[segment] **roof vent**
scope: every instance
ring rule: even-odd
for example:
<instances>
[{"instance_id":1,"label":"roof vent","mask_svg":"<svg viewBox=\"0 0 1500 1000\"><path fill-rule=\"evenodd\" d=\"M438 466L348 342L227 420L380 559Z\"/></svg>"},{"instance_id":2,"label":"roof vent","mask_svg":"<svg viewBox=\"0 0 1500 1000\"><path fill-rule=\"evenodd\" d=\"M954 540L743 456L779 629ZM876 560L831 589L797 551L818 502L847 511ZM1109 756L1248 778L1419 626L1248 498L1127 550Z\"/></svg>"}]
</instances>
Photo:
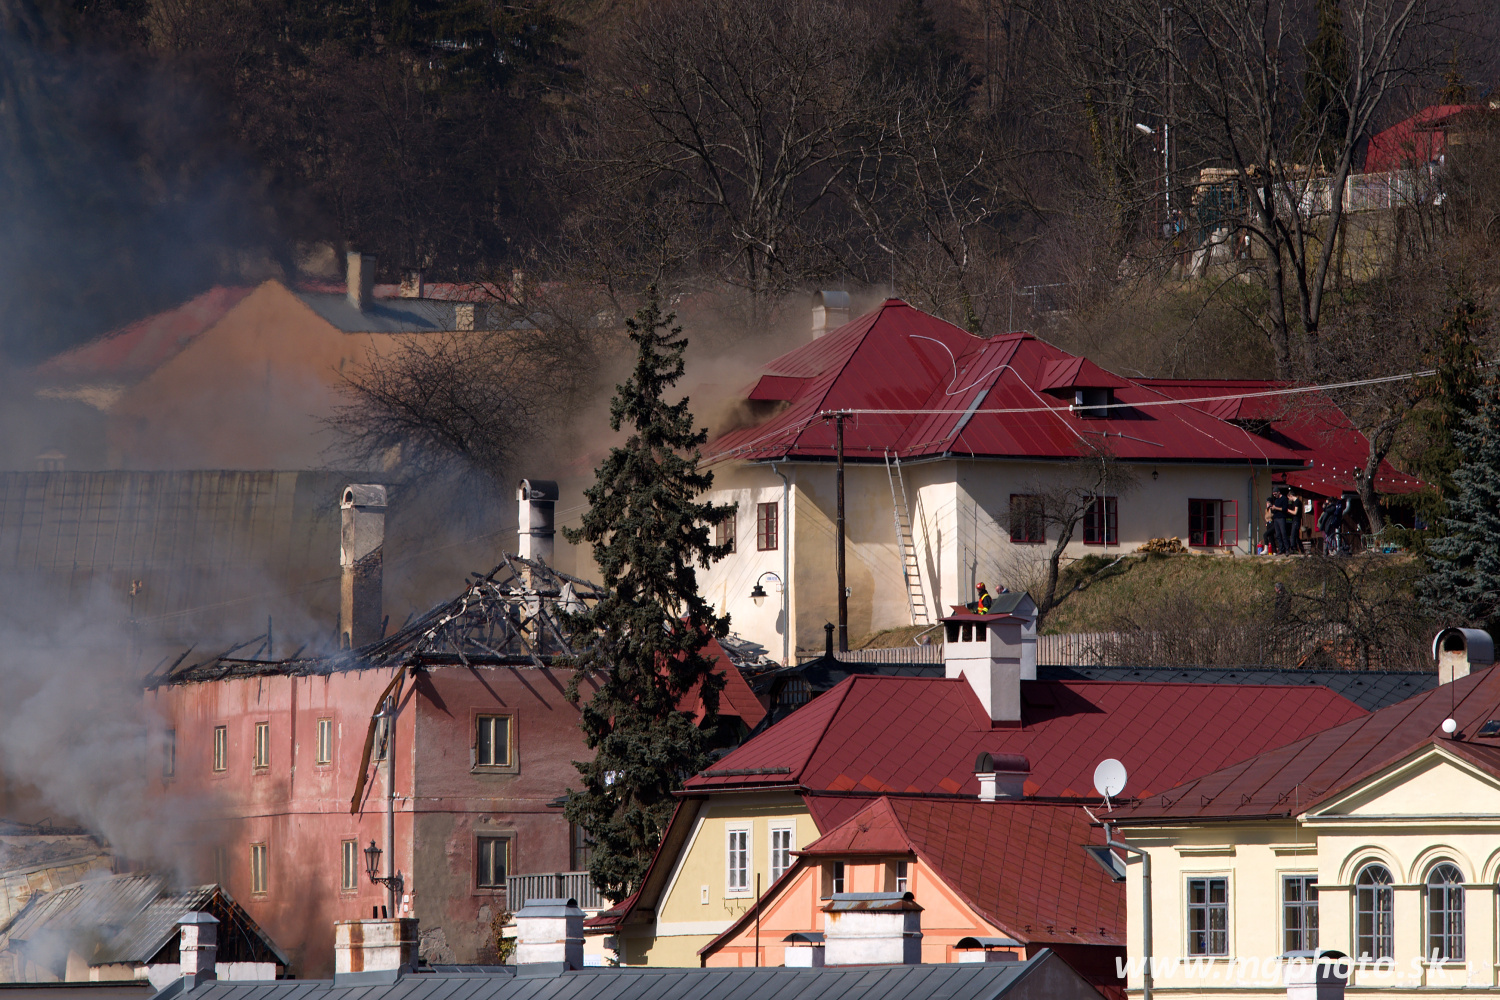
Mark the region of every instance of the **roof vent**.
<instances>
[{"instance_id":1,"label":"roof vent","mask_svg":"<svg viewBox=\"0 0 1500 1000\"><path fill-rule=\"evenodd\" d=\"M783 940L786 945L783 962L784 966L790 968L820 968L825 966L825 949L824 934L817 932L795 932L786 936Z\"/></svg>"},{"instance_id":2,"label":"roof vent","mask_svg":"<svg viewBox=\"0 0 1500 1000\"><path fill-rule=\"evenodd\" d=\"M1018 961L1021 957L1022 945L1014 939L1007 937L980 937L968 936L960 939L954 946L955 953L954 960L960 963L983 963L1005 961Z\"/></svg>"},{"instance_id":3,"label":"roof vent","mask_svg":"<svg viewBox=\"0 0 1500 1000\"><path fill-rule=\"evenodd\" d=\"M1473 670L1491 666L1495 662L1494 641L1487 631L1477 629L1450 628L1440 631L1435 637L1433 643L1433 654L1437 664L1440 684L1445 684L1466 676Z\"/></svg>"},{"instance_id":4,"label":"roof vent","mask_svg":"<svg viewBox=\"0 0 1500 1000\"><path fill-rule=\"evenodd\" d=\"M813 296L812 317L812 338L816 339L848 322L850 318L851 302L849 294L844 291L825 290L817 293Z\"/></svg>"},{"instance_id":5,"label":"roof vent","mask_svg":"<svg viewBox=\"0 0 1500 1000\"><path fill-rule=\"evenodd\" d=\"M978 755L975 765L975 773L979 783L979 800L993 802L998 798L1020 798L1024 796L1024 784L1030 773L1029 761L1025 756L1017 754L992 754L983 752Z\"/></svg>"}]
</instances>

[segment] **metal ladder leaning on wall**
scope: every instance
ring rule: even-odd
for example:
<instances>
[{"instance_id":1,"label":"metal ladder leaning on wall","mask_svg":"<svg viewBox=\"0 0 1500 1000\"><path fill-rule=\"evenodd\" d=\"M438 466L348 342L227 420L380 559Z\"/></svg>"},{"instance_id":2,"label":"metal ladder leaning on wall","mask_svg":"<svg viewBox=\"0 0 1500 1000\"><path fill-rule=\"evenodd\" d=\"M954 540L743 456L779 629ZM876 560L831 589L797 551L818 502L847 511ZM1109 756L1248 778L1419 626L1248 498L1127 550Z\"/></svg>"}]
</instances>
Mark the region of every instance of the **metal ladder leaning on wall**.
<instances>
[{"instance_id":1,"label":"metal ladder leaning on wall","mask_svg":"<svg viewBox=\"0 0 1500 1000\"><path fill-rule=\"evenodd\" d=\"M899 551L902 559L902 569L912 625L927 625L931 623L922 586L918 560L915 548L909 504L898 455L893 455L888 449L885 453L885 461L892 494L894 521Z\"/></svg>"}]
</instances>

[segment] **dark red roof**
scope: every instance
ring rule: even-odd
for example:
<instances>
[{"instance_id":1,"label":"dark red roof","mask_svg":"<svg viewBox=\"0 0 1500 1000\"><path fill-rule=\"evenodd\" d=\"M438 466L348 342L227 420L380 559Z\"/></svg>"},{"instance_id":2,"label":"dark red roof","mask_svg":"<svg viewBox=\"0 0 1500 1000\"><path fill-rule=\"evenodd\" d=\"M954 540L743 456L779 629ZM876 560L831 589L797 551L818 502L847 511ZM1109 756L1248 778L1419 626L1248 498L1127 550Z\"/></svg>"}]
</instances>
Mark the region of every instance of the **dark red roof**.
<instances>
[{"instance_id":1,"label":"dark red roof","mask_svg":"<svg viewBox=\"0 0 1500 1000\"><path fill-rule=\"evenodd\" d=\"M767 714L765 706L755 694L739 669L734 665L717 640L711 638L703 650L703 655L714 662L713 671L725 678L725 685L720 694L718 713L722 716L738 717L752 730L761 723ZM695 684L694 689L684 696L679 705L679 710L693 713L695 723L701 722L706 714Z\"/></svg>"},{"instance_id":2,"label":"dark red roof","mask_svg":"<svg viewBox=\"0 0 1500 1000\"><path fill-rule=\"evenodd\" d=\"M1123 459L1297 465L1298 455L1190 406L1157 405L1111 410L1108 418L1081 418L1070 410L1071 393L1049 394L1045 387L1060 388L1072 384L1113 386L1115 402L1126 404L1162 403L1171 397L1113 374L1022 332L983 339L894 298L870 313L770 362L748 396L753 399L789 401L790 405L761 425L733 430L716 439L704 450L708 461L834 456L834 427L818 415L832 411L853 411L845 423L845 454L850 460L878 460L891 450L904 458L953 454L1027 458L1075 457L1102 446Z\"/></svg>"},{"instance_id":3,"label":"dark red roof","mask_svg":"<svg viewBox=\"0 0 1500 1000\"><path fill-rule=\"evenodd\" d=\"M1445 149L1446 131L1455 118L1468 114L1481 114L1490 110L1482 105L1441 105L1429 107L1395 125L1376 133L1370 140L1363 168L1365 173L1379 173L1426 164L1438 158Z\"/></svg>"},{"instance_id":4,"label":"dark red roof","mask_svg":"<svg viewBox=\"0 0 1500 1000\"><path fill-rule=\"evenodd\" d=\"M1500 717L1500 670L1488 668L1380 710L1149 796L1115 813L1124 823L1195 819L1280 817L1295 815L1433 742L1500 776L1500 738L1475 736L1484 723ZM1451 716L1458 723L1457 740L1444 737L1440 724Z\"/></svg>"},{"instance_id":5,"label":"dark red roof","mask_svg":"<svg viewBox=\"0 0 1500 1000\"><path fill-rule=\"evenodd\" d=\"M1176 399L1222 398L1187 404L1224 421L1268 422L1267 439L1302 456L1306 467L1286 470L1285 479L1290 486L1323 496L1336 496L1355 487L1355 472L1364 468L1369 442L1330 398L1318 392L1271 396L1238 395L1287 388L1290 383L1265 380L1170 379L1142 379L1141 383ZM1379 493L1406 494L1422 488L1425 483L1396 469L1389 461L1382 461L1375 480Z\"/></svg>"},{"instance_id":6,"label":"dark red roof","mask_svg":"<svg viewBox=\"0 0 1500 1000\"><path fill-rule=\"evenodd\" d=\"M1128 794L1147 794L1366 713L1322 686L1213 685L1087 681L1023 681L1023 726L996 729L965 679L855 675L740 747L685 784L689 793L731 788L791 786L803 791L820 829L828 830L865 804L858 793L978 794L973 767L979 753L1023 755L1032 763L1027 795L1097 800L1091 777L1099 761L1112 756L1123 761L1131 774ZM785 767L787 774L724 774L730 771L760 771Z\"/></svg>"}]
</instances>

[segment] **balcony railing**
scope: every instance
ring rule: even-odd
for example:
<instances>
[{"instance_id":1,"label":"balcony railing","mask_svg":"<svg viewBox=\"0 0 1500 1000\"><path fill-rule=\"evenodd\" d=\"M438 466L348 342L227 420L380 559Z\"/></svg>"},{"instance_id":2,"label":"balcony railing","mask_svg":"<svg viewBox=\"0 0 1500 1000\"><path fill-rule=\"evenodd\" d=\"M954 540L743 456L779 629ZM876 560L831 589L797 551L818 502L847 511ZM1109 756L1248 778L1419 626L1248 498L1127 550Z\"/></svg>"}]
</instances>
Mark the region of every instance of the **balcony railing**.
<instances>
[{"instance_id":1,"label":"balcony railing","mask_svg":"<svg viewBox=\"0 0 1500 1000\"><path fill-rule=\"evenodd\" d=\"M601 910L607 905L592 882L588 871L579 871L507 876L507 908L513 912L520 909L529 899L544 898L573 898L583 910Z\"/></svg>"}]
</instances>

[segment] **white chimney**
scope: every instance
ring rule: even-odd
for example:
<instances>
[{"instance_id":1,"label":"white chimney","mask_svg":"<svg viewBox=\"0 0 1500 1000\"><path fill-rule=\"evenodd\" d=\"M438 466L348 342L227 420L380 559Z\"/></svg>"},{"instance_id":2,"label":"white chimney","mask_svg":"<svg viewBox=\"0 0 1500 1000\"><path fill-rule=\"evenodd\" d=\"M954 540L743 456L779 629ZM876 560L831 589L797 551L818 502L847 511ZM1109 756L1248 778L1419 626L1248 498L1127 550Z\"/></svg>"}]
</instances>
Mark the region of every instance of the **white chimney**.
<instances>
[{"instance_id":1,"label":"white chimney","mask_svg":"<svg viewBox=\"0 0 1500 1000\"><path fill-rule=\"evenodd\" d=\"M962 938L954 945L956 963L1014 962L1021 958L1023 946L1017 940L1007 937L978 937L971 936Z\"/></svg>"},{"instance_id":2,"label":"white chimney","mask_svg":"<svg viewBox=\"0 0 1500 1000\"><path fill-rule=\"evenodd\" d=\"M377 259L375 255L350 252L346 256L347 267L346 276L346 293L349 304L361 312L365 311L373 301L373 293L375 270Z\"/></svg>"},{"instance_id":3,"label":"white chimney","mask_svg":"<svg viewBox=\"0 0 1500 1000\"><path fill-rule=\"evenodd\" d=\"M408 268L403 271L399 288L399 295L403 298L415 298L419 299L425 297L425 275L423 270L419 268Z\"/></svg>"},{"instance_id":4,"label":"white chimney","mask_svg":"<svg viewBox=\"0 0 1500 1000\"><path fill-rule=\"evenodd\" d=\"M554 512L560 489L555 481L527 479L521 480L518 489L518 554L525 558L551 565L554 557Z\"/></svg>"},{"instance_id":5,"label":"white chimney","mask_svg":"<svg viewBox=\"0 0 1500 1000\"><path fill-rule=\"evenodd\" d=\"M1017 754L1003 754L993 755L987 752L981 752L976 760L975 771L979 784L979 800L984 801L994 801L998 798L1020 798L1024 796L1024 783L1030 775L1029 761L1025 756Z\"/></svg>"},{"instance_id":6,"label":"white chimney","mask_svg":"<svg viewBox=\"0 0 1500 1000\"><path fill-rule=\"evenodd\" d=\"M516 930L516 964L523 965L562 963L568 969L582 969L584 943L583 926L584 914L574 899L554 898L534 898L528 900L514 915Z\"/></svg>"},{"instance_id":7,"label":"white chimney","mask_svg":"<svg viewBox=\"0 0 1500 1000\"><path fill-rule=\"evenodd\" d=\"M1350 969L1350 962L1344 953L1332 950L1286 952L1282 955L1284 983L1288 1000L1343 1000Z\"/></svg>"},{"instance_id":8,"label":"white chimney","mask_svg":"<svg viewBox=\"0 0 1500 1000\"><path fill-rule=\"evenodd\" d=\"M835 893L824 908L824 958L826 966L921 964L921 908L908 893Z\"/></svg>"},{"instance_id":9,"label":"white chimney","mask_svg":"<svg viewBox=\"0 0 1500 1000\"><path fill-rule=\"evenodd\" d=\"M190 989L202 983L216 980L217 950L217 926L219 921L209 913L192 912L183 916L179 922L180 932L179 945L181 969L185 989Z\"/></svg>"},{"instance_id":10,"label":"white chimney","mask_svg":"<svg viewBox=\"0 0 1500 1000\"><path fill-rule=\"evenodd\" d=\"M346 487L341 496L341 543L340 547L341 595L339 632L341 648L352 649L380 639L383 631L383 547L387 494L384 485L354 484Z\"/></svg>"},{"instance_id":11,"label":"white chimney","mask_svg":"<svg viewBox=\"0 0 1500 1000\"><path fill-rule=\"evenodd\" d=\"M783 939L786 945L784 952L783 965L789 968L820 968L825 966L825 943L823 934L816 932L794 932Z\"/></svg>"},{"instance_id":12,"label":"white chimney","mask_svg":"<svg viewBox=\"0 0 1500 1000\"><path fill-rule=\"evenodd\" d=\"M817 293L813 296L812 317L812 338L816 339L848 322L850 318L850 295L844 291L825 290Z\"/></svg>"},{"instance_id":13,"label":"white chimney","mask_svg":"<svg viewBox=\"0 0 1500 1000\"><path fill-rule=\"evenodd\" d=\"M344 921L335 922L335 972L338 976L362 973L382 973L393 979L402 973L416 968L418 948L418 920L414 917Z\"/></svg>"},{"instance_id":14,"label":"white chimney","mask_svg":"<svg viewBox=\"0 0 1500 1000\"><path fill-rule=\"evenodd\" d=\"M954 614L941 620L945 627L945 676L950 679L964 677L977 695L995 726L1018 726L1021 721L1020 681L1035 679L1035 662L1025 656L1025 631L1027 623L1024 619L1004 614L981 615L967 610L955 610Z\"/></svg>"},{"instance_id":15,"label":"white chimney","mask_svg":"<svg viewBox=\"0 0 1500 1000\"><path fill-rule=\"evenodd\" d=\"M1433 654L1437 664L1440 684L1445 684L1466 676L1473 670L1492 666L1495 660L1493 639L1487 631L1477 629L1449 628L1443 630L1436 635L1433 642Z\"/></svg>"}]
</instances>

